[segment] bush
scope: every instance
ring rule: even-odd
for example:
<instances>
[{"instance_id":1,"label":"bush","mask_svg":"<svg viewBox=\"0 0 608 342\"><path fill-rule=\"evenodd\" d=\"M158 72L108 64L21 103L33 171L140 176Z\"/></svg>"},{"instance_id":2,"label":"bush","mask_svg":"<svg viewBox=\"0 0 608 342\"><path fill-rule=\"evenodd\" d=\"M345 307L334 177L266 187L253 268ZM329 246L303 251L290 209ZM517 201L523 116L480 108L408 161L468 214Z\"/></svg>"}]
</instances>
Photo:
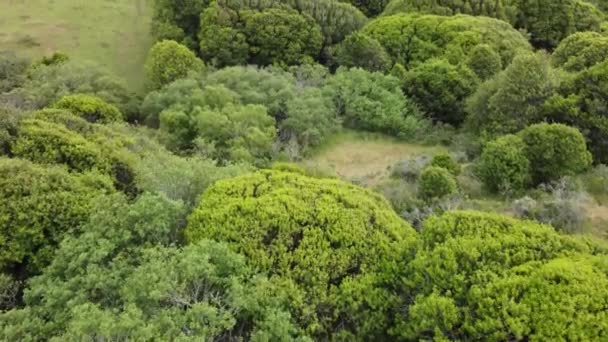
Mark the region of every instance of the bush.
<instances>
[{"instance_id":1,"label":"bush","mask_svg":"<svg viewBox=\"0 0 608 342\"><path fill-rule=\"evenodd\" d=\"M536 338L540 340L561 340L573 335L585 340L596 340L606 328L596 302L605 303L608 293L604 283L608 281L605 266L590 261L605 258L605 254L592 256L598 250L582 240L558 233L551 227L528 221L521 221L499 215L474 212L449 212L439 216L434 216L426 220L420 232L422 244L409 268L403 269L403 293L407 293L395 307L405 305L410 309L397 313L394 334L405 340L434 339L439 340L457 336L462 340L474 340L490 338L494 340ZM559 266L563 257L569 257L572 267ZM591 285L596 278L601 284ZM595 300L588 300L587 291ZM539 278L533 273L546 275ZM577 262L584 259L590 262ZM584 327L580 330L573 326Z\"/></svg>"},{"instance_id":2,"label":"bush","mask_svg":"<svg viewBox=\"0 0 608 342\"><path fill-rule=\"evenodd\" d=\"M372 339L385 337L388 322L387 309L392 297L387 284L393 281L392 275L400 266L400 257L415 246L415 232L393 212L388 203L379 195L355 186L336 180L310 178L298 174L275 171L263 171L253 174L215 183L204 194L199 207L191 216L185 233L188 241L195 242L204 239L226 241L232 248L244 254L251 266L270 275L277 282L287 287L293 301L290 306L295 319L316 338ZM348 324L340 317L348 317Z\"/></svg>"},{"instance_id":3,"label":"bush","mask_svg":"<svg viewBox=\"0 0 608 342\"><path fill-rule=\"evenodd\" d=\"M355 32L349 36L337 46L334 52L335 61L338 66L351 67L359 67L371 71L385 71L389 70L392 64L391 59L379 42L365 34L359 32Z\"/></svg>"},{"instance_id":4,"label":"bush","mask_svg":"<svg viewBox=\"0 0 608 342\"><path fill-rule=\"evenodd\" d=\"M444 168L435 166L429 166L423 170L420 176L418 193L419 197L427 201L439 199L454 193L457 191L457 184L454 176L449 171Z\"/></svg>"},{"instance_id":5,"label":"bush","mask_svg":"<svg viewBox=\"0 0 608 342\"><path fill-rule=\"evenodd\" d=\"M67 165L70 170L82 172L86 171L95 170L103 172L108 172L110 168L110 161L102 152L96 144L88 140L81 135L69 130L62 125L35 119L23 120L19 127L17 137L11 147L11 152L15 156L30 160L37 163L54 163Z\"/></svg>"},{"instance_id":6,"label":"bush","mask_svg":"<svg viewBox=\"0 0 608 342\"><path fill-rule=\"evenodd\" d=\"M117 78L112 74L98 65L87 63L78 63L74 61L29 69L28 78L21 88L14 90L20 95L20 107L24 109L38 109L46 107L54 103L64 96L75 94L86 94L98 97L110 104L114 105L129 119L134 113L133 104L135 97L127 88L123 80Z\"/></svg>"},{"instance_id":7,"label":"bush","mask_svg":"<svg viewBox=\"0 0 608 342\"><path fill-rule=\"evenodd\" d=\"M29 62L26 60L17 56L11 52L0 52L0 93L8 92L22 85L26 79L26 72L29 66Z\"/></svg>"},{"instance_id":8,"label":"bush","mask_svg":"<svg viewBox=\"0 0 608 342\"><path fill-rule=\"evenodd\" d=\"M592 159L591 155L587 149L586 141L582 134L577 129L560 124L543 124L531 125L520 133L525 146L524 153L530 162L530 166L532 181L536 184L558 180L564 176L574 175L586 170L591 165Z\"/></svg>"},{"instance_id":9,"label":"bush","mask_svg":"<svg viewBox=\"0 0 608 342\"><path fill-rule=\"evenodd\" d=\"M227 336L238 339L294 341L300 335L300 331L284 308L287 293L281 292L263 276L254 274L246 265L246 260L224 244L205 240L182 248L173 247L179 238L186 211L182 204L158 195L144 194L131 204L124 196L114 195L96 201L90 220L84 225L82 236L65 238L52 263L41 276L32 279L25 295L26 308L1 314L2 328L0 335L3 340L36 340L45 339L74 340L98 338L112 340L118 339L139 340L221 339ZM309 341L303 337L297 341Z\"/></svg>"},{"instance_id":10,"label":"bush","mask_svg":"<svg viewBox=\"0 0 608 342\"><path fill-rule=\"evenodd\" d=\"M441 153L434 156L431 161L429 165L443 168L449 171L452 175L457 176L461 173L461 167L452 156L448 153Z\"/></svg>"},{"instance_id":11,"label":"bush","mask_svg":"<svg viewBox=\"0 0 608 342\"><path fill-rule=\"evenodd\" d=\"M52 166L39 166L25 160L0 158L0 268L5 269L20 265L27 275L28 272L36 273L51 260L54 249L66 234L77 232L81 223L90 215L90 200L96 196L112 191L111 180L92 174L80 175L70 174L64 169Z\"/></svg>"},{"instance_id":12,"label":"bush","mask_svg":"<svg viewBox=\"0 0 608 342\"><path fill-rule=\"evenodd\" d=\"M583 175L583 182L585 186L585 190L593 195L597 197L598 200L605 200L601 197L608 195L608 166L601 164L596 166L587 173Z\"/></svg>"},{"instance_id":13,"label":"bush","mask_svg":"<svg viewBox=\"0 0 608 342\"><path fill-rule=\"evenodd\" d=\"M316 22L307 15L300 15L296 10L270 9L260 11L249 11L243 14L245 21L243 30L249 47L249 55L248 62L252 64L261 65L282 64L287 65L300 64L307 58L312 60L318 56L321 50L323 39L320 29Z\"/></svg>"},{"instance_id":14,"label":"bush","mask_svg":"<svg viewBox=\"0 0 608 342\"><path fill-rule=\"evenodd\" d=\"M511 135L506 135L488 143L484 148L477 166L479 175L487 188L491 191L506 194L513 192L517 192L526 188L530 181L530 163L525 153L525 146L522 140L519 136Z\"/></svg>"},{"instance_id":15,"label":"bush","mask_svg":"<svg viewBox=\"0 0 608 342\"><path fill-rule=\"evenodd\" d=\"M466 110L469 115L467 119L469 128L473 131L479 133L484 131L491 135L495 135L515 133L531 124L543 121L544 115L542 104L556 92L559 81L558 74L551 66L548 56L543 53L524 53L517 56L506 69L480 86L477 90L467 101Z\"/></svg>"},{"instance_id":16,"label":"bush","mask_svg":"<svg viewBox=\"0 0 608 342\"><path fill-rule=\"evenodd\" d=\"M455 65L465 61L472 52L474 47L480 44L485 44L489 46L501 56L502 66L508 65L519 51L529 51L531 48L526 38L506 22L486 17L476 17L461 15L451 17L432 15L415 14L400 14L379 17L371 21L363 28L361 32L378 41L395 63L399 63L408 69L412 68L432 58L444 59Z\"/></svg>"},{"instance_id":17,"label":"bush","mask_svg":"<svg viewBox=\"0 0 608 342\"><path fill-rule=\"evenodd\" d=\"M52 105L52 108L69 110L68 111L93 123L97 122L101 123L105 123L122 120L122 115L118 109L118 108L108 103L97 97L82 94L63 96L59 101Z\"/></svg>"},{"instance_id":18,"label":"bush","mask_svg":"<svg viewBox=\"0 0 608 342\"><path fill-rule=\"evenodd\" d=\"M563 231L570 233L584 233L588 223L588 219L586 207L589 202L589 196L584 192L571 186L565 178L558 182L544 186L542 194L535 199L527 196L513 202L512 206L513 210L518 217L527 219L531 219L551 225L557 229Z\"/></svg>"},{"instance_id":19,"label":"bush","mask_svg":"<svg viewBox=\"0 0 608 342\"><path fill-rule=\"evenodd\" d=\"M503 67L500 55L488 44L480 44L473 48L466 61L466 65L482 80L487 80L502 70Z\"/></svg>"},{"instance_id":20,"label":"bush","mask_svg":"<svg viewBox=\"0 0 608 342\"><path fill-rule=\"evenodd\" d=\"M465 66L455 66L444 60L438 60L434 59L425 62L417 66L407 73L403 81L403 90L405 95L413 99L433 120L457 126L463 122L465 117L464 100L476 90L479 81L475 74Z\"/></svg>"},{"instance_id":21,"label":"bush","mask_svg":"<svg viewBox=\"0 0 608 342\"><path fill-rule=\"evenodd\" d=\"M419 126L419 113L417 108L411 100L404 96L399 87L399 81L394 77L384 75L378 72L371 73L362 69L340 69L335 75L328 80L324 90L332 99L338 113L344 120L344 124L348 127L385 133L406 138L411 138L414 132Z\"/></svg>"},{"instance_id":22,"label":"bush","mask_svg":"<svg viewBox=\"0 0 608 342\"><path fill-rule=\"evenodd\" d=\"M581 71L605 60L608 58L608 37L596 32L579 32L569 36L561 41L555 50L552 55L553 62L556 66L561 67L568 71L576 72Z\"/></svg>"},{"instance_id":23,"label":"bush","mask_svg":"<svg viewBox=\"0 0 608 342\"><path fill-rule=\"evenodd\" d=\"M423 155L418 157L402 160L398 162L391 167L391 176L396 178L400 178L405 180L409 182L415 182L419 177L423 169L430 163L431 159L429 156Z\"/></svg>"},{"instance_id":24,"label":"bush","mask_svg":"<svg viewBox=\"0 0 608 342\"><path fill-rule=\"evenodd\" d=\"M189 72L199 72L203 70L204 66L202 62L197 58L195 54L186 47L174 41L168 40L164 40L156 43L150 50L145 65L146 76L149 88L152 90L158 89L180 78L186 77Z\"/></svg>"}]
</instances>

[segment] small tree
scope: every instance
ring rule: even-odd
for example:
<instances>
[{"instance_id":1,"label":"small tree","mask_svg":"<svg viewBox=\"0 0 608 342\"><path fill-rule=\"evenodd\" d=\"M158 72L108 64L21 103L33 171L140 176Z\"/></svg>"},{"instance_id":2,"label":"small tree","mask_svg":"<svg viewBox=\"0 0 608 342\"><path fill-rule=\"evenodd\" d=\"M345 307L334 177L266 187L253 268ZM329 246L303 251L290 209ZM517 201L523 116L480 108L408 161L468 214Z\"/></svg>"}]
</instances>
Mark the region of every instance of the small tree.
<instances>
[{"instance_id":1,"label":"small tree","mask_svg":"<svg viewBox=\"0 0 608 342\"><path fill-rule=\"evenodd\" d=\"M368 190L337 180L311 178L293 172L263 171L231 179L219 181L208 188L189 220L185 233L187 240L192 243L205 239L226 241L233 250L243 253L251 267L269 274L277 283L284 284L292 299L290 307L295 319L318 340L327 340L336 335L348 340L381 340L385 336L390 315L386 310L394 299L388 286L381 285L395 280L391 276L404 266L401 261L415 247L416 233L408 224L397 216L383 197ZM343 317L348 317L349 324L344 324Z\"/></svg>"},{"instance_id":2,"label":"small tree","mask_svg":"<svg viewBox=\"0 0 608 342\"><path fill-rule=\"evenodd\" d=\"M535 184L557 180L564 176L577 174L585 170L591 165L592 159L591 153L587 149L586 141L583 135L575 128L560 124L551 124L543 123L530 126L520 133L525 146L524 151L530 163L532 179Z\"/></svg>"},{"instance_id":3,"label":"small tree","mask_svg":"<svg viewBox=\"0 0 608 342\"><path fill-rule=\"evenodd\" d=\"M419 182L418 196L427 201L430 201L438 199L454 193L457 191L457 184L455 178L449 171L444 168L435 166L428 166L421 174Z\"/></svg>"},{"instance_id":4,"label":"small tree","mask_svg":"<svg viewBox=\"0 0 608 342\"><path fill-rule=\"evenodd\" d=\"M530 176L530 166L524 151L525 146L522 140L519 136L511 135L506 135L495 140L487 144L484 149L478 164L478 171L480 177L488 189L493 192L505 193L509 191L520 191L528 185Z\"/></svg>"},{"instance_id":5,"label":"small tree","mask_svg":"<svg viewBox=\"0 0 608 342\"><path fill-rule=\"evenodd\" d=\"M164 40L155 44L151 49L145 64L145 69L149 89L157 89L180 78L187 76L189 72L200 72L204 67L203 62L197 58L195 54L186 47L174 41L168 40Z\"/></svg>"},{"instance_id":6,"label":"small tree","mask_svg":"<svg viewBox=\"0 0 608 342\"><path fill-rule=\"evenodd\" d=\"M464 100L476 90L479 80L473 72L465 66L455 66L444 60L433 59L422 64L416 67L406 74L403 84L403 89L404 93L420 105L422 109L435 120L454 125L458 125L462 123L465 117Z\"/></svg>"}]
</instances>

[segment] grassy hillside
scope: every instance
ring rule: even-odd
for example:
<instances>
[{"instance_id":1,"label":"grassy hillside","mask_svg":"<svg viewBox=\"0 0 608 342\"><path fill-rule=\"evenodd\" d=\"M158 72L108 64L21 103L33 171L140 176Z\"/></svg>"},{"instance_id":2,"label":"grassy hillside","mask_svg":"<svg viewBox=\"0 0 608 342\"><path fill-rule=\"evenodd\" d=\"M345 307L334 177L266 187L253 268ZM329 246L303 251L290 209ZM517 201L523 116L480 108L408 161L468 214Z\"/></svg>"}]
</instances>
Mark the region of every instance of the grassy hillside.
<instances>
[{"instance_id":1,"label":"grassy hillside","mask_svg":"<svg viewBox=\"0 0 608 342\"><path fill-rule=\"evenodd\" d=\"M0 4L0 50L12 50L29 58L38 58L42 55L51 54L55 51L62 51L79 60L90 60L100 63L127 80L132 87L140 89L143 72L142 66L151 41L149 33L151 6L151 0L97 0L93 1L79 0L2 0Z\"/></svg>"}]
</instances>

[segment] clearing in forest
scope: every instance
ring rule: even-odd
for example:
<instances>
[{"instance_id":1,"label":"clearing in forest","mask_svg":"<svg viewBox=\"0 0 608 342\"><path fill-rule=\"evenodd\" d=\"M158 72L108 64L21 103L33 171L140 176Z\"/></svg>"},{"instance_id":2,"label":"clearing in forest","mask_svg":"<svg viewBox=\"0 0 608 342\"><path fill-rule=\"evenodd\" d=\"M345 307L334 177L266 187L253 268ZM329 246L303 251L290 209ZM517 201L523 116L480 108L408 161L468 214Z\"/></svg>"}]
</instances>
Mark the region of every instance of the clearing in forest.
<instances>
[{"instance_id":1,"label":"clearing in forest","mask_svg":"<svg viewBox=\"0 0 608 342\"><path fill-rule=\"evenodd\" d=\"M152 42L149 32L152 0L0 0L0 51L8 50L15 51L19 55L31 58L39 58L43 55L49 55L56 51L62 51L77 60L89 60L99 63L127 81L130 86L136 89L141 89L143 74L143 65L148 49Z\"/></svg>"},{"instance_id":2,"label":"clearing in forest","mask_svg":"<svg viewBox=\"0 0 608 342\"><path fill-rule=\"evenodd\" d=\"M383 135L346 131L335 136L314 152L312 157L303 163L324 170L330 170L341 178L359 183L368 186L376 185L390 175L390 168L400 160L423 154L432 155L446 149L441 147L417 145L404 142Z\"/></svg>"}]
</instances>

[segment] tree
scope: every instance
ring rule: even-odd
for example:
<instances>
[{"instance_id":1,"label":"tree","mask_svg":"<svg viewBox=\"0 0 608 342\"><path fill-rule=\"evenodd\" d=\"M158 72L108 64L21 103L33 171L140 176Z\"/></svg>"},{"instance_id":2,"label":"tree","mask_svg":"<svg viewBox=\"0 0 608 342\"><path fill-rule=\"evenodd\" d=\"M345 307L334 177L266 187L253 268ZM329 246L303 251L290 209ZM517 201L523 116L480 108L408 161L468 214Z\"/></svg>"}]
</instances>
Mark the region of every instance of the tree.
<instances>
[{"instance_id":1,"label":"tree","mask_svg":"<svg viewBox=\"0 0 608 342\"><path fill-rule=\"evenodd\" d=\"M484 44L488 45L501 56L502 65L507 66L518 52L530 50L530 46L525 37L506 22L486 17L474 17L462 15L450 17L431 15L409 14L399 14L377 18L371 21L362 29L362 33L378 41L389 55L394 63L401 63L407 70L432 58L438 58L445 59L451 63L456 65L467 59L475 45Z\"/></svg>"},{"instance_id":2,"label":"tree","mask_svg":"<svg viewBox=\"0 0 608 342\"><path fill-rule=\"evenodd\" d=\"M442 198L457 192L457 184L454 177L447 169L437 166L427 166L422 172L420 176L419 183L418 196L428 202Z\"/></svg>"},{"instance_id":3,"label":"tree","mask_svg":"<svg viewBox=\"0 0 608 342\"><path fill-rule=\"evenodd\" d=\"M349 36L336 47L334 52L336 65L346 67L359 67L371 71L385 71L389 70L392 64L391 59L379 42L365 34L359 32L355 32Z\"/></svg>"},{"instance_id":4,"label":"tree","mask_svg":"<svg viewBox=\"0 0 608 342\"><path fill-rule=\"evenodd\" d=\"M525 146L524 152L530 162L530 168L533 182L537 184L545 182L555 181L564 176L577 174L585 170L591 165L592 157L588 150L584 136L575 128L560 124L550 124L545 123L529 126L520 133Z\"/></svg>"},{"instance_id":5,"label":"tree","mask_svg":"<svg viewBox=\"0 0 608 342\"><path fill-rule=\"evenodd\" d=\"M145 152L135 165L136 183L142 191L161 193L173 201L182 201L189 208L194 207L198 202L199 197L209 185L220 179L229 178L251 171L251 167L245 164L237 164L220 167L215 161L196 156L188 157L181 157L173 154L159 146L153 150Z\"/></svg>"},{"instance_id":6,"label":"tree","mask_svg":"<svg viewBox=\"0 0 608 342\"><path fill-rule=\"evenodd\" d=\"M152 33L158 42L167 39L180 41L190 48L194 48L196 34L198 33L201 19L200 15L204 10L210 4L210 0L154 0L153 6Z\"/></svg>"},{"instance_id":7,"label":"tree","mask_svg":"<svg viewBox=\"0 0 608 342\"><path fill-rule=\"evenodd\" d=\"M479 175L487 188L491 191L501 193L516 192L525 189L530 181L530 163L524 151L525 146L521 138L515 135L506 135L488 143L484 148L477 166Z\"/></svg>"},{"instance_id":8,"label":"tree","mask_svg":"<svg viewBox=\"0 0 608 342\"><path fill-rule=\"evenodd\" d=\"M399 257L415 246L415 232L393 212L389 205L380 195L337 180L311 178L295 173L275 171L261 171L257 173L217 182L207 189L198 208L191 215L185 234L191 244L206 238L227 242L231 248L244 254L248 263L253 267L267 273L290 293L290 307L295 319L315 338L380 339L386 336L388 305L393 299L387 284L392 282L394 272L402 266Z\"/></svg>"},{"instance_id":9,"label":"tree","mask_svg":"<svg viewBox=\"0 0 608 342\"><path fill-rule=\"evenodd\" d=\"M125 197L119 194L96 200L90 220L84 225L81 236L65 238L52 263L41 276L33 278L25 295L26 308L0 314L2 339L14 340L29 339L71 339L94 338L121 339L220 339L226 337L257 340L294 340L300 333L283 307L286 293L278 292L264 277L255 275L246 266L244 258L230 250L227 245L205 240L180 249L172 245L178 241L186 211L182 204L154 194L145 194L130 204Z\"/></svg>"},{"instance_id":10,"label":"tree","mask_svg":"<svg viewBox=\"0 0 608 342\"><path fill-rule=\"evenodd\" d=\"M473 48L467 59L466 64L482 81L484 81L492 77L503 69L500 55L490 46L486 44L480 44Z\"/></svg>"},{"instance_id":11,"label":"tree","mask_svg":"<svg viewBox=\"0 0 608 342\"><path fill-rule=\"evenodd\" d=\"M528 221L521 221L499 215L474 212L449 212L426 220L420 232L421 246L409 268L403 270L403 292L411 295L395 305L408 305L409 309L401 311L396 318L394 334L406 340L432 339L471 340L490 338L499 340L508 338L521 339L560 340L572 336L593 340L599 338L605 330L602 311L597 311L597 303L606 303L608 292L603 286L607 275L605 265L580 259L594 260L593 254L599 254L596 260L605 257L605 249L578 238L557 233L552 227ZM577 306L580 310L568 311ZM600 283L592 285L596 278Z\"/></svg>"},{"instance_id":12,"label":"tree","mask_svg":"<svg viewBox=\"0 0 608 342\"><path fill-rule=\"evenodd\" d=\"M391 15L399 13L425 13L446 16L452 16L462 14L493 17L507 22L517 29L528 32L535 47L551 49L557 45L559 41L572 33L579 31L599 31L600 25L604 18L603 14L591 1L581 0L564 0L554 1L549 4L541 0L500 0L494 1L472 0L446 0L430 1L408 0L396 0L389 3L384 13L386 15Z\"/></svg>"},{"instance_id":13,"label":"tree","mask_svg":"<svg viewBox=\"0 0 608 342\"><path fill-rule=\"evenodd\" d=\"M83 94L77 94L62 97L59 101L52 105L52 108L65 109L76 115L84 118L88 121L93 123L97 122L104 123L122 120L122 115L118 109L114 106L97 97Z\"/></svg>"},{"instance_id":14,"label":"tree","mask_svg":"<svg viewBox=\"0 0 608 342\"><path fill-rule=\"evenodd\" d=\"M268 109L268 113L273 116L278 123L286 117L286 103L295 96L295 80L293 76L281 70L271 69L263 69L252 66L245 67L232 67L219 70L206 76L203 80L205 85L221 85L237 94L238 98L242 104L256 104L263 105Z\"/></svg>"},{"instance_id":15,"label":"tree","mask_svg":"<svg viewBox=\"0 0 608 342\"><path fill-rule=\"evenodd\" d=\"M579 32L569 36L561 41L553 53L552 58L554 63L557 67L561 67L568 71L576 72L581 71L605 60L608 55L608 37L595 32Z\"/></svg>"},{"instance_id":16,"label":"tree","mask_svg":"<svg viewBox=\"0 0 608 342\"><path fill-rule=\"evenodd\" d=\"M608 294L605 289L608 284L608 276L598 257L574 256L554 259L548 262L532 262L513 268L503 276L480 286L471 291L471 302L476 303L473 308L479 318L472 323L472 327L482 336L494 339L500 339L512 337L519 339L557 340L567 338L586 340L597 340L608 328L602 308L608 300Z\"/></svg>"},{"instance_id":17,"label":"tree","mask_svg":"<svg viewBox=\"0 0 608 342\"><path fill-rule=\"evenodd\" d=\"M225 6L221 6L217 1L211 4L201 15L201 26L198 35L199 49L201 56L206 63L219 67L246 64L249 56L249 47L245 33L242 29L243 23L238 22L241 20L238 12Z\"/></svg>"},{"instance_id":18,"label":"tree","mask_svg":"<svg viewBox=\"0 0 608 342\"><path fill-rule=\"evenodd\" d=\"M156 43L150 50L145 65L146 76L149 88L152 90L158 89L180 78L184 78L191 72L199 72L203 70L204 64L197 58L195 54L186 47L174 41L168 40L164 40Z\"/></svg>"},{"instance_id":19,"label":"tree","mask_svg":"<svg viewBox=\"0 0 608 342\"><path fill-rule=\"evenodd\" d=\"M526 29L530 34L533 45L537 47L550 49L555 47L564 38L577 31L595 31L599 30L599 25L603 18L603 14L592 5L582 0L565 0L553 1L549 3L539 0L516 0L515 3L518 10L517 16L513 22L515 27Z\"/></svg>"},{"instance_id":20,"label":"tree","mask_svg":"<svg viewBox=\"0 0 608 342\"><path fill-rule=\"evenodd\" d=\"M332 77L328 80L324 90L332 99L338 113L343 119L346 126L365 130L382 132L397 136L410 137L418 124L418 110L412 101L405 97L399 88L399 81L391 76L387 76L377 72L373 73L360 69L341 69Z\"/></svg>"},{"instance_id":21,"label":"tree","mask_svg":"<svg viewBox=\"0 0 608 342\"><path fill-rule=\"evenodd\" d=\"M559 80L556 71L552 68L546 55L542 53L525 53L517 56L505 70L479 87L475 93L467 100L466 110L467 108L469 126L473 131L480 132L484 131L492 135L497 135L517 132L530 124L542 121L544 117L542 104L556 92Z\"/></svg>"},{"instance_id":22,"label":"tree","mask_svg":"<svg viewBox=\"0 0 608 342\"><path fill-rule=\"evenodd\" d=\"M392 1L386 0L352 0L351 3L360 10L368 17L374 17L382 13L387 4L388 4Z\"/></svg>"},{"instance_id":23,"label":"tree","mask_svg":"<svg viewBox=\"0 0 608 342\"><path fill-rule=\"evenodd\" d=\"M109 172L110 166L110 161L102 152L97 145L85 138L81 135L68 129L62 125L35 119L29 119L21 122L18 130L17 137L11 147L11 153L15 156L33 161L33 162L47 164L65 164L70 170L81 172L95 170L105 173Z\"/></svg>"},{"instance_id":24,"label":"tree","mask_svg":"<svg viewBox=\"0 0 608 342\"><path fill-rule=\"evenodd\" d=\"M444 60L438 60L432 59L417 66L407 73L403 81L403 90L406 96L411 98L420 105L422 110L432 117L434 120L458 126L464 121L465 116L464 103L465 99L475 91L479 81L475 74L465 66L455 66Z\"/></svg>"},{"instance_id":25,"label":"tree","mask_svg":"<svg viewBox=\"0 0 608 342\"><path fill-rule=\"evenodd\" d=\"M516 10L510 2L501 0L495 1L471 0L440 0L429 2L430 1L408 0L394 0L388 4L383 14L388 15L403 13L413 12L435 14L445 16L463 14L491 17L507 21L511 18Z\"/></svg>"},{"instance_id":26,"label":"tree","mask_svg":"<svg viewBox=\"0 0 608 342\"><path fill-rule=\"evenodd\" d=\"M260 105L247 105L243 106L227 106L219 110L204 110L193 113L197 127L197 144L201 147L210 152L209 157L224 161L237 161L261 164L270 160L272 147L276 133L275 120L269 116L265 107Z\"/></svg>"},{"instance_id":27,"label":"tree","mask_svg":"<svg viewBox=\"0 0 608 342\"><path fill-rule=\"evenodd\" d=\"M334 107L330 99L319 89L311 87L304 89L286 103L286 118L279 125L279 138L283 141L288 141L295 139L300 147L305 151L320 144L341 126Z\"/></svg>"},{"instance_id":28,"label":"tree","mask_svg":"<svg viewBox=\"0 0 608 342\"><path fill-rule=\"evenodd\" d=\"M13 270L21 277L39 272L49 262L56 247L66 234L78 232L80 224L86 220L91 212L91 200L95 197L112 191L111 181L97 174L70 174L65 169L54 166L41 166L19 159L0 158L0 252L0 268L4 270Z\"/></svg>"},{"instance_id":29,"label":"tree","mask_svg":"<svg viewBox=\"0 0 608 342\"><path fill-rule=\"evenodd\" d=\"M259 12L250 11L243 13L245 19L243 31L249 45L249 62L258 65L283 64L287 65L300 64L307 58L313 60L319 55L323 38L319 27L313 19L306 15L301 15L294 10L269 9Z\"/></svg>"}]
</instances>

